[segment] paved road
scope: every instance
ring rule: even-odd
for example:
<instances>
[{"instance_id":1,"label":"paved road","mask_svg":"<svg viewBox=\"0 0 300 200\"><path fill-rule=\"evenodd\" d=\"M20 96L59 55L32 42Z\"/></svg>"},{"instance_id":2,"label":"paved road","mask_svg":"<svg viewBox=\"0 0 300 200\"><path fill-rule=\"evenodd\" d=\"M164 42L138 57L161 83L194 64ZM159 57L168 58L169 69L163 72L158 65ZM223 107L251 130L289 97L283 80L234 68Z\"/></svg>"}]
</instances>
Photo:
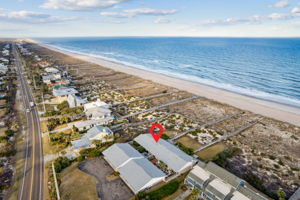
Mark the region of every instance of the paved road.
<instances>
[{"instance_id":1,"label":"paved road","mask_svg":"<svg viewBox=\"0 0 300 200\"><path fill-rule=\"evenodd\" d=\"M19 55L19 53L14 43L13 44L13 54L15 59L15 63L22 94L24 108L27 125L26 140L25 145L25 160L23 176L21 180L21 185L19 189L18 200L43 200L43 159L42 144L40 132L40 127L38 113L36 108L30 108L30 102L34 100L31 91L25 78L23 74L24 64ZM30 112L26 112L26 109L30 109Z\"/></svg>"}]
</instances>

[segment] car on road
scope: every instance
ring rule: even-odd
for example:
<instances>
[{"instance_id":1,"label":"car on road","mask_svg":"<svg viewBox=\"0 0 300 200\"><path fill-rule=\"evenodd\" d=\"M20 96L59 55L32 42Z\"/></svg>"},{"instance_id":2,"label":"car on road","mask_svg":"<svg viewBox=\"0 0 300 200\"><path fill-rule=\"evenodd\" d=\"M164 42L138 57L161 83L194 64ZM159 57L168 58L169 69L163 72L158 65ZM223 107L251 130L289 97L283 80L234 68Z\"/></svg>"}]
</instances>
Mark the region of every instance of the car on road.
<instances>
[{"instance_id":1,"label":"car on road","mask_svg":"<svg viewBox=\"0 0 300 200\"><path fill-rule=\"evenodd\" d=\"M27 107L26 112L29 113L30 111L29 107L28 109Z\"/></svg>"}]
</instances>

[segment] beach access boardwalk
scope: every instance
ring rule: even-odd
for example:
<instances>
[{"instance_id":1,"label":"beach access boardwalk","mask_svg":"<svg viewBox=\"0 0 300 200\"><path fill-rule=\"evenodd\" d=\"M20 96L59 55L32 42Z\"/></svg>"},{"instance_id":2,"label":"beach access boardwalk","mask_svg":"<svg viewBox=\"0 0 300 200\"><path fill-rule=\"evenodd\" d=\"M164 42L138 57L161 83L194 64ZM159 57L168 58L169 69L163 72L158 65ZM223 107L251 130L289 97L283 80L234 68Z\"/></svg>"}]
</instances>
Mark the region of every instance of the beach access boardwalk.
<instances>
[{"instance_id":1,"label":"beach access boardwalk","mask_svg":"<svg viewBox=\"0 0 300 200\"><path fill-rule=\"evenodd\" d=\"M125 102L123 102L113 103L112 106L115 106L123 104L130 103L137 101L146 100L154 98L156 98L169 95L173 93L159 93L161 94L157 94L145 97L138 98L131 101Z\"/></svg>"},{"instance_id":2,"label":"beach access boardwalk","mask_svg":"<svg viewBox=\"0 0 300 200\"><path fill-rule=\"evenodd\" d=\"M172 142L177 139L187 134L188 133L196 130L206 126L210 126L226 120L233 117L234 116L239 115L237 114L233 114L231 115L222 117L222 118L215 120L210 121L201 125L199 125L195 127L183 132L179 134L178 134L169 140L169 141L173 141Z\"/></svg>"},{"instance_id":3,"label":"beach access boardwalk","mask_svg":"<svg viewBox=\"0 0 300 200\"><path fill-rule=\"evenodd\" d=\"M138 126L149 123L153 123L154 122L165 118L174 113L172 112L170 113L169 113L160 117L155 118L150 120L144 121L133 123L123 124L125 123L118 124L114 126L111 126L110 129L114 131L118 131L119 130L127 127Z\"/></svg>"},{"instance_id":4,"label":"beach access boardwalk","mask_svg":"<svg viewBox=\"0 0 300 200\"><path fill-rule=\"evenodd\" d=\"M161 109L161 108L173 105L187 101L192 100L197 98L201 98L201 96L192 96L187 98L186 98L172 102L165 104L157 106L134 113L123 116L122 116L118 119L125 119L131 117L147 112L154 110Z\"/></svg>"},{"instance_id":5,"label":"beach access boardwalk","mask_svg":"<svg viewBox=\"0 0 300 200\"><path fill-rule=\"evenodd\" d=\"M254 121L234 131L221 137L216 140L213 141L195 150L194 149L194 153L196 153L205 149L211 146L224 140L234 136L242 132L258 123L257 119L256 121Z\"/></svg>"}]
</instances>

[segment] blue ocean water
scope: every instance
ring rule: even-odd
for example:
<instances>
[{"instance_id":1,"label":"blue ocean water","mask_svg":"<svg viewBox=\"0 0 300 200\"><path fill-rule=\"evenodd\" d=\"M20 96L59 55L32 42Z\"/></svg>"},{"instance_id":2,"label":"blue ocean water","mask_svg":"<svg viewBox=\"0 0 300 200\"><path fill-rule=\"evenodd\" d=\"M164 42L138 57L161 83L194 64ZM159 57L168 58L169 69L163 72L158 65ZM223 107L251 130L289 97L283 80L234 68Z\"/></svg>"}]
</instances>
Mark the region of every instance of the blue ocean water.
<instances>
[{"instance_id":1,"label":"blue ocean water","mask_svg":"<svg viewBox=\"0 0 300 200\"><path fill-rule=\"evenodd\" d=\"M300 38L287 38L283 39L275 38L197 38L183 37L179 38L169 37L96 37L82 38L35 38L37 41L63 49L75 52L94 56L121 63L146 70L152 71L181 79L192 81L246 95L286 104L300 107Z\"/></svg>"}]
</instances>

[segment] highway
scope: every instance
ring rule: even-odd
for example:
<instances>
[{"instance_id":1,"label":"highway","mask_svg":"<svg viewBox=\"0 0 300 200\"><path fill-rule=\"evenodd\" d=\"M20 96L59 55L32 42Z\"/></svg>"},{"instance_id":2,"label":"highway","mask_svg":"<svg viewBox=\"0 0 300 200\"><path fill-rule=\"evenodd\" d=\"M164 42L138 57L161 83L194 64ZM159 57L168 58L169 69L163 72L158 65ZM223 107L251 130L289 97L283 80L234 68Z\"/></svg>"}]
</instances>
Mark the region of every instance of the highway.
<instances>
[{"instance_id":1,"label":"highway","mask_svg":"<svg viewBox=\"0 0 300 200\"><path fill-rule=\"evenodd\" d=\"M12 43L12 47L13 53L15 60L15 64L21 91L26 120L26 128L25 143L24 168L23 175L20 181L20 185L18 197L19 200L43 200L43 161L42 142L41 137L39 120L38 113L36 107L31 108L30 103L34 101L30 88L24 75L24 67L25 65L20 56L15 43Z\"/></svg>"}]
</instances>

